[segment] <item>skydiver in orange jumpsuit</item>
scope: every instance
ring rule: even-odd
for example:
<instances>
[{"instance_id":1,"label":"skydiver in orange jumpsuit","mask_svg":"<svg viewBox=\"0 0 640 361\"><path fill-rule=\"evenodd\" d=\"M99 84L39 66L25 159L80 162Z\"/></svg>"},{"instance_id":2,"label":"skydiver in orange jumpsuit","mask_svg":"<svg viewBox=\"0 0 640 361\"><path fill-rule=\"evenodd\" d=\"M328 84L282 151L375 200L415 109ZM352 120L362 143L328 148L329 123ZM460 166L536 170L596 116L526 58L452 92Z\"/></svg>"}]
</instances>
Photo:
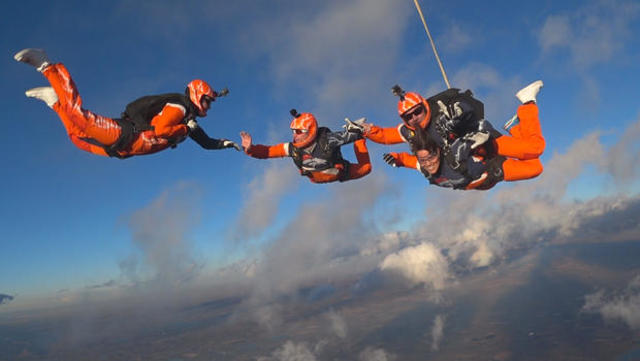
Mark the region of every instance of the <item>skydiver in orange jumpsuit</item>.
<instances>
[{"instance_id":1,"label":"skydiver in orange jumpsuit","mask_svg":"<svg viewBox=\"0 0 640 361\"><path fill-rule=\"evenodd\" d=\"M415 168L423 172L431 182L437 185L459 189L489 189L501 180L512 181L534 178L543 172L543 167L539 158L545 147L545 143L540 126L536 96L543 85L542 81L535 81L519 91L515 96L523 103L518 107L517 115L505 124L504 128L510 135L504 135L498 132L484 119L478 119L474 126L475 130L456 135L446 131L468 121L469 107L459 102L448 105L437 102L430 102L416 93L405 93L398 103L398 113L404 121L397 127L383 128L370 124L364 124L364 136L376 142L384 144L409 143L414 154L402 153L388 153L384 155L385 161L391 165ZM433 144L424 141L428 138L434 142L438 149L433 149ZM428 172L426 168L441 172L437 174ZM431 107L437 108L437 112L431 113Z\"/></svg>"},{"instance_id":2,"label":"skydiver in orange jumpsuit","mask_svg":"<svg viewBox=\"0 0 640 361\"><path fill-rule=\"evenodd\" d=\"M128 105L122 118L108 118L82 108L82 100L74 83L66 67L62 63L51 64L45 52L41 49L26 48L14 55L16 60L33 66L49 80L51 87L41 87L28 90L26 95L43 101L58 114L71 140L78 148L94 154L123 158L154 153L176 145L189 137L206 149L219 149L233 147L240 151L240 146L234 142L224 139L212 139L199 126L195 118L206 116L212 102L218 96L227 94L218 94L203 80L194 80L189 83L184 94L175 93L142 97Z\"/></svg>"},{"instance_id":3,"label":"skydiver in orange jumpsuit","mask_svg":"<svg viewBox=\"0 0 640 361\"><path fill-rule=\"evenodd\" d=\"M294 118L290 125L293 135L293 142L268 145L252 144L252 139L250 134L246 132L241 132L242 144L246 154L259 159L283 157L291 157L299 170L301 175L306 176L314 183L325 183L337 181L345 181L360 178L370 173L371 169L370 160L365 140L362 136L362 128L361 124L364 118L352 122L347 119L344 132L333 132L327 127L318 127L316 118L310 113L298 114L295 109L290 111ZM357 163L353 164L342 158L340 146L353 142Z\"/></svg>"}]
</instances>

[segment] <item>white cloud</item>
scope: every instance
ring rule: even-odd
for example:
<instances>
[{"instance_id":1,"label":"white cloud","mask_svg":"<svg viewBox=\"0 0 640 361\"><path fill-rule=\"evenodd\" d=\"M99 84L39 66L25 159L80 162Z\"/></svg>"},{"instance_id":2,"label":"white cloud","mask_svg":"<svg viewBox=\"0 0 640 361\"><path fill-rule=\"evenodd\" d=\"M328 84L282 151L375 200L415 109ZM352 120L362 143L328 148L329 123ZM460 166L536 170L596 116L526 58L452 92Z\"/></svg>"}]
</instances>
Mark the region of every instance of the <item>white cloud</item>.
<instances>
[{"instance_id":1,"label":"white cloud","mask_svg":"<svg viewBox=\"0 0 640 361\"><path fill-rule=\"evenodd\" d=\"M546 20L539 33L539 43L544 52L552 50L555 47L563 47L569 45L573 36L568 16L558 15L551 15Z\"/></svg>"},{"instance_id":2,"label":"white cloud","mask_svg":"<svg viewBox=\"0 0 640 361\"><path fill-rule=\"evenodd\" d=\"M385 351L383 348L379 348L368 347L361 351L358 356L358 360L363 361L391 361L396 359L396 356Z\"/></svg>"},{"instance_id":3,"label":"white cloud","mask_svg":"<svg viewBox=\"0 0 640 361\"><path fill-rule=\"evenodd\" d=\"M159 288L174 286L185 281L190 280L198 274L202 266L195 258L192 252L192 246L188 236L189 231L200 222L200 215L196 205L200 194L199 188L192 183L182 183L169 190L165 191L149 205L133 213L130 218L128 224L131 230L133 243L143 252L143 262L139 263L134 255L119 264L123 270L123 275L130 277L129 281L136 282L140 280L138 265L142 268L147 268L152 272L151 279Z\"/></svg>"},{"instance_id":4,"label":"white cloud","mask_svg":"<svg viewBox=\"0 0 640 361\"><path fill-rule=\"evenodd\" d=\"M296 343L290 340L281 347L273 352L272 357L268 358L259 358L258 361L316 361L317 359L305 343Z\"/></svg>"},{"instance_id":5,"label":"white cloud","mask_svg":"<svg viewBox=\"0 0 640 361\"><path fill-rule=\"evenodd\" d=\"M289 163L279 162L272 162L265 170L263 174L255 177L250 183L248 187L248 194L234 226L233 238L238 239L244 239L257 236L272 224L277 214L277 210L281 197L293 189L298 177L295 171L291 169L293 165Z\"/></svg>"},{"instance_id":6,"label":"white cloud","mask_svg":"<svg viewBox=\"0 0 640 361\"><path fill-rule=\"evenodd\" d=\"M379 254L387 254L398 249L400 245L407 243L409 235L409 232L393 232L385 233L374 239L366 245L359 251L362 256L371 256Z\"/></svg>"},{"instance_id":7,"label":"white cloud","mask_svg":"<svg viewBox=\"0 0 640 361\"><path fill-rule=\"evenodd\" d=\"M640 136L640 116L636 121L625 129L618 141L608 150L602 166L611 174L618 185L623 185L637 179L640 168L640 148L637 141Z\"/></svg>"},{"instance_id":8,"label":"white cloud","mask_svg":"<svg viewBox=\"0 0 640 361\"><path fill-rule=\"evenodd\" d=\"M291 220L277 236L266 245L254 270L254 288L247 306L253 308L259 305L267 304L277 296L295 291L300 286L314 282L320 279L334 279L367 271L375 267L376 260L371 261L365 257L360 257L360 250L367 242L372 233L364 219L367 213L385 193L388 186L384 178L373 175L360 180L340 184L331 188L330 196L322 200L317 200L303 205L295 218ZM262 323L269 324L269 320L276 319L277 309L274 313L262 312L260 319Z\"/></svg>"},{"instance_id":9,"label":"white cloud","mask_svg":"<svg viewBox=\"0 0 640 361\"><path fill-rule=\"evenodd\" d=\"M431 332L431 340L432 338L431 346L431 350L435 351L439 350L440 344L442 340L444 333L444 327L446 316L442 315L437 315L434 320Z\"/></svg>"},{"instance_id":10,"label":"white cloud","mask_svg":"<svg viewBox=\"0 0 640 361\"><path fill-rule=\"evenodd\" d=\"M453 52L459 52L466 49L471 43L473 39L472 35L468 32L463 29L460 25L456 24L452 24L446 28L446 32L442 36L438 37L436 44L442 44L444 49Z\"/></svg>"},{"instance_id":11,"label":"white cloud","mask_svg":"<svg viewBox=\"0 0 640 361\"><path fill-rule=\"evenodd\" d=\"M594 65L603 63L622 53L628 40L634 36L631 26L640 13L640 3L627 1L592 1L577 9L572 9L570 15L560 14L550 15L545 21L538 34L539 44L546 54L557 48L568 50L572 63L583 71Z\"/></svg>"},{"instance_id":12,"label":"white cloud","mask_svg":"<svg viewBox=\"0 0 640 361\"><path fill-rule=\"evenodd\" d=\"M380 263L379 267L382 271L386 271L396 273L402 276L411 284L424 284L431 287L437 291L444 289L446 283L451 277L448 268L448 264L447 260L433 244L427 243L421 243L419 245L405 248L395 253L389 255Z\"/></svg>"},{"instance_id":13,"label":"white cloud","mask_svg":"<svg viewBox=\"0 0 640 361\"><path fill-rule=\"evenodd\" d=\"M625 289L620 292L608 294L603 290L585 296L585 304L582 309L584 312L599 313L604 319L609 321L616 320L623 322L632 329L640 329L640 276L636 276Z\"/></svg>"},{"instance_id":14,"label":"white cloud","mask_svg":"<svg viewBox=\"0 0 640 361\"><path fill-rule=\"evenodd\" d=\"M348 332L347 324L343 317L335 311L331 310L327 315L330 323L330 328L333 334L337 335L341 339L345 339L347 336L347 330Z\"/></svg>"}]
</instances>

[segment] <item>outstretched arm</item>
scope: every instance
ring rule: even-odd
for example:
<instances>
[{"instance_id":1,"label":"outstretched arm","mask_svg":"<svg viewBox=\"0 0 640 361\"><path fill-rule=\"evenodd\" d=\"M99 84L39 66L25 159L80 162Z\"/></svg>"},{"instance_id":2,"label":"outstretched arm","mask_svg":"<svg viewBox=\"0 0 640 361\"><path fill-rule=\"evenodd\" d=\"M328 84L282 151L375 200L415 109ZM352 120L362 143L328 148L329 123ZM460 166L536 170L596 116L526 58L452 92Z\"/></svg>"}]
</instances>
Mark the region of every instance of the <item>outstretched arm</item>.
<instances>
[{"instance_id":1,"label":"outstretched arm","mask_svg":"<svg viewBox=\"0 0 640 361\"><path fill-rule=\"evenodd\" d=\"M383 128L369 123L365 123L364 128L364 137L365 137L377 143L384 144L396 144L404 142L403 138L400 134L398 127Z\"/></svg>"},{"instance_id":2,"label":"outstretched arm","mask_svg":"<svg viewBox=\"0 0 640 361\"><path fill-rule=\"evenodd\" d=\"M327 142L330 147L338 147L355 141L362 138L362 134L359 132L357 132L346 130L343 131L327 133Z\"/></svg>"},{"instance_id":3,"label":"outstretched arm","mask_svg":"<svg viewBox=\"0 0 640 361\"><path fill-rule=\"evenodd\" d=\"M210 150L228 148L232 147L239 151L241 150L240 146L236 143L232 141L225 139L218 139L210 138L203 129L199 127L195 121L191 120L186 124L190 127L189 137L202 147L202 148Z\"/></svg>"},{"instance_id":4,"label":"outstretched arm","mask_svg":"<svg viewBox=\"0 0 640 361\"><path fill-rule=\"evenodd\" d=\"M246 132L242 131L240 134L242 141L242 147L247 155L256 158L261 159L272 158L285 157L289 156L289 143L282 143L272 146L256 144L252 144L252 138L250 134Z\"/></svg>"},{"instance_id":5,"label":"outstretched arm","mask_svg":"<svg viewBox=\"0 0 640 361\"><path fill-rule=\"evenodd\" d=\"M399 153L391 152L393 153L385 153L382 158L390 165L394 167L405 167L409 168L418 169L418 164L416 156L405 152Z\"/></svg>"}]
</instances>

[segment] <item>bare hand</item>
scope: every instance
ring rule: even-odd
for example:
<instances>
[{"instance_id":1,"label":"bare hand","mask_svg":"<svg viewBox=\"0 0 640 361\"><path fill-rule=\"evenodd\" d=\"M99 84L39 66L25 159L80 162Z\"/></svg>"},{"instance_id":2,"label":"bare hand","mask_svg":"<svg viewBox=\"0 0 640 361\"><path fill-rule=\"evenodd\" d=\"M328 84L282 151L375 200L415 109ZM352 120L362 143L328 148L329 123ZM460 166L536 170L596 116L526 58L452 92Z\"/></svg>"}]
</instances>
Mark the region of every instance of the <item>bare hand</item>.
<instances>
[{"instance_id":1,"label":"bare hand","mask_svg":"<svg viewBox=\"0 0 640 361\"><path fill-rule=\"evenodd\" d=\"M251 146L252 144L252 139L251 135L247 132L243 131L240 132L241 140L241 144L245 152L246 153Z\"/></svg>"},{"instance_id":2,"label":"bare hand","mask_svg":"<svg viewBox=\"0 0 640 361\"><path fill-rule=\"evenodd\" d=\"M363 129L363 133L366 134L370 133L373 126L371 123L365 122L362 125Z\"/></svg>"}]
</instances>

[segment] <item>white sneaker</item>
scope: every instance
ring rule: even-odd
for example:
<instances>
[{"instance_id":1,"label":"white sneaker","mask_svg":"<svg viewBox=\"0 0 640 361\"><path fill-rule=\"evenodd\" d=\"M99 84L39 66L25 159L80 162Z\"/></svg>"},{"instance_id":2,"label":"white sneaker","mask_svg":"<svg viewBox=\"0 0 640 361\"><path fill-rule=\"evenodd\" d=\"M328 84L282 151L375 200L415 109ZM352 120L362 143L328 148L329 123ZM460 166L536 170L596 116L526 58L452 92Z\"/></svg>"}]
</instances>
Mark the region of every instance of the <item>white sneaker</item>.
<instances>
[{"instance_id":1,"label":"white sneaker","mask_svg":"<svg viewBox=\"0 0 640 361\"><path fill-rule=\"evenodd\" d=\"M25 92L27 97L37 98L37 99L41 100L46 103L48 107L53 108L53 106L59 99L57 95L52 87L40 87L36 88L30 89Z\"/></svg>"},{"instance_id":2,"label":"white sneaker","mask_svg":"<svg viewBox=\"0 0 640 361\"><path fill-rule=\"evenodd\" d=\"M531 101L536 102L536 97L538 93L543 86L543 82L541 80L537 80L523 88L516 93L516 96L523 104Z\"/></svg>"},{"instance_id":3,"label":"white sneaker","mask_svg":"<svg viewBox=\"0 0 640 361\"><path fill-rule=\"evenodd\" d=\"M20 51L14 55L14 59L17 61L26 63L35 67L37 71L42 72L46 67L50 65L50 62L44 50L43 49L27 48Z\"/></svg>"}]
</instances>

